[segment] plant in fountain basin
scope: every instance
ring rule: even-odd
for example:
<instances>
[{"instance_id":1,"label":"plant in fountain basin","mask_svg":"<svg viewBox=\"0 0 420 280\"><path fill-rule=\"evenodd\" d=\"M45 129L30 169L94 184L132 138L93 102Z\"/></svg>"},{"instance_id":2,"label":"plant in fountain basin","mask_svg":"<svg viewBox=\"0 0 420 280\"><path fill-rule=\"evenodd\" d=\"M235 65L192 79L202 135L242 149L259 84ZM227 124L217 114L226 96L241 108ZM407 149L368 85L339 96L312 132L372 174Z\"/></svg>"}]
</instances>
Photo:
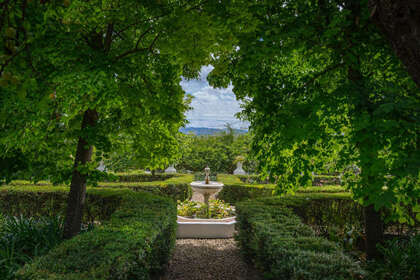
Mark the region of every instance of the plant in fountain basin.
<instances>
[{"instance_id":1,"label":"plant in fountain basin","mask_svg":"<svg viewBox=\"0 0 420 280\"><path fill-rule=\"evenodd\" d=\"M206 204L198 202L186 200L182 202L178 201L178 216L201 218L207 218L220 219L235 216L234 207L227 203L221 200L210 200L208 209Z\"/></svg>"},{"instance_id":2,"label":"plant in fountain basin","mask_svg":"<svg viewBox=\"0 0 420 280\"><path fill-rule=\"evenodd\" d=\"M194 217L197 212L197 207L199 207L198 203L194 201L188 200L186 200L182 202L179 199L178 202L177 209L177 213L179 216L188 217Z\"/></svg>"}]
</instances>

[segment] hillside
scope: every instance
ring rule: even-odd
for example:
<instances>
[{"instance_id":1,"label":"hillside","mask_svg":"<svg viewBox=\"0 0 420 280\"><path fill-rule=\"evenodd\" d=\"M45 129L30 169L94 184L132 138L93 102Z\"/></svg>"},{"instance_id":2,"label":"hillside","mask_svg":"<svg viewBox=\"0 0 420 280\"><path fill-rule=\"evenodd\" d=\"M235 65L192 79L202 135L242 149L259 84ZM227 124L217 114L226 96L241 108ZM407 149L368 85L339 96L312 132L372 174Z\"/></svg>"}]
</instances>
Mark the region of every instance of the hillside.
<instances>
[{"instance_id":1,"label":"hillside","mask_svg":"<svg viewBox=\"0 0 420 280\"><path fill-rule=\"evenodd\" d=\"M211 135L225 131L227 130L225 129L210 128L204 127L188 127L184 128L180 128L180 132L184 133L185 134L206 135ZM235 133L239 134L243 134L247 132L247 130L238 129L234 129Z\"/></svg>"}]
</instances>

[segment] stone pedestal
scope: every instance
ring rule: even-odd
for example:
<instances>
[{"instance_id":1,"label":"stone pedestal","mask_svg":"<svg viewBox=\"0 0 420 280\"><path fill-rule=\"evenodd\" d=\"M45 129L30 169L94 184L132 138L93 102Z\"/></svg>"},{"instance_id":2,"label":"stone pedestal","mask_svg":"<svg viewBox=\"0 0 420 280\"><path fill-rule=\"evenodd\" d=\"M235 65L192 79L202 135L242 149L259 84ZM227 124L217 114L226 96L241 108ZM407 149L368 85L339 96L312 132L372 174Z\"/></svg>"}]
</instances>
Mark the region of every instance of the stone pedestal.
<instances>
[{"instance_id":1,"label":"stone pedestal","mask_svg":"<svg viewBox=\"0 0 420 280\"><path fill-rule=\"evenodd\" d=\"M169 174L174 173L176 173L177 172L173 165L170 165L166 170L165 168L165 173Z\"/></svg>"},{"instance_id":2,"label":"stone pedestal","mask_svg":"<svg viewBox=\"0 0 420 280\"><path fill-rule=\"evenodd\" d=\"M242 168L243 163L238 161L237 163L237 167L234 171L233 174L236 175L246 175L246 173L243 168L243 166Z\"/></svg>"}]
</instances>

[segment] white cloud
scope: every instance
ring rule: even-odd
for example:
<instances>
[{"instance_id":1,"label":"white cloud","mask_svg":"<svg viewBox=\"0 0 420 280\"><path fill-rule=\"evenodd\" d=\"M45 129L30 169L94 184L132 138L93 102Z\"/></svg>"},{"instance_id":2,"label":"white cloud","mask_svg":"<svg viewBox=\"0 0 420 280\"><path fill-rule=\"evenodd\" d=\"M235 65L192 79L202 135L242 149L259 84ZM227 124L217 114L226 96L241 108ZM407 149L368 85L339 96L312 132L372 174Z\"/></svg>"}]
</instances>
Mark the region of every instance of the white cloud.
<instances>
[{"instance_id":1,"label":"white cloud","mask_svg":"<svg viewBox=\"0 0 420 280\"><path fill-rule=\"evenodd\" d=\"M191 104L192 110L186 113L186 117L190 123L186 126L194 127L224 128L227 123L229 123L235 128L248 128L248 124L241 121L235 117L235 114L241 111L240 105L232 91L233 87L231 84L228 88L218 89L214 88L209 85L206 79L209 73L214 69L212 65L202 67L199 78L192 80L187 80L183 79L180 84L186 92L194 97Z\"/></svg>"}]
</instances>

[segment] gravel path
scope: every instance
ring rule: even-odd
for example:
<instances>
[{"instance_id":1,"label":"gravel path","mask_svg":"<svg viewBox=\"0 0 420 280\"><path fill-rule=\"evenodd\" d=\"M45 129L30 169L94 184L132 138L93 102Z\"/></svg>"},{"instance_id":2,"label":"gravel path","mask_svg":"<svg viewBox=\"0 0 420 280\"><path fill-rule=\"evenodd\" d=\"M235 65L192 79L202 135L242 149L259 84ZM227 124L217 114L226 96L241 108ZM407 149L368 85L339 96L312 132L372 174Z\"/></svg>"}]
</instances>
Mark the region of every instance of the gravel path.
<instances>
[{"instance_id":1,"label":"gravel path","mask_svg":"<svg viewBox=\"0 0 420 280\"><path fill-rule=\"evenodd\" d=\"M162 279L167 280L258 280L260 279L252 268L249 267L241 258L238 247L233 239L178 239L173 257L170 261L167 275Z\"/></svg>"}]
</instances>

